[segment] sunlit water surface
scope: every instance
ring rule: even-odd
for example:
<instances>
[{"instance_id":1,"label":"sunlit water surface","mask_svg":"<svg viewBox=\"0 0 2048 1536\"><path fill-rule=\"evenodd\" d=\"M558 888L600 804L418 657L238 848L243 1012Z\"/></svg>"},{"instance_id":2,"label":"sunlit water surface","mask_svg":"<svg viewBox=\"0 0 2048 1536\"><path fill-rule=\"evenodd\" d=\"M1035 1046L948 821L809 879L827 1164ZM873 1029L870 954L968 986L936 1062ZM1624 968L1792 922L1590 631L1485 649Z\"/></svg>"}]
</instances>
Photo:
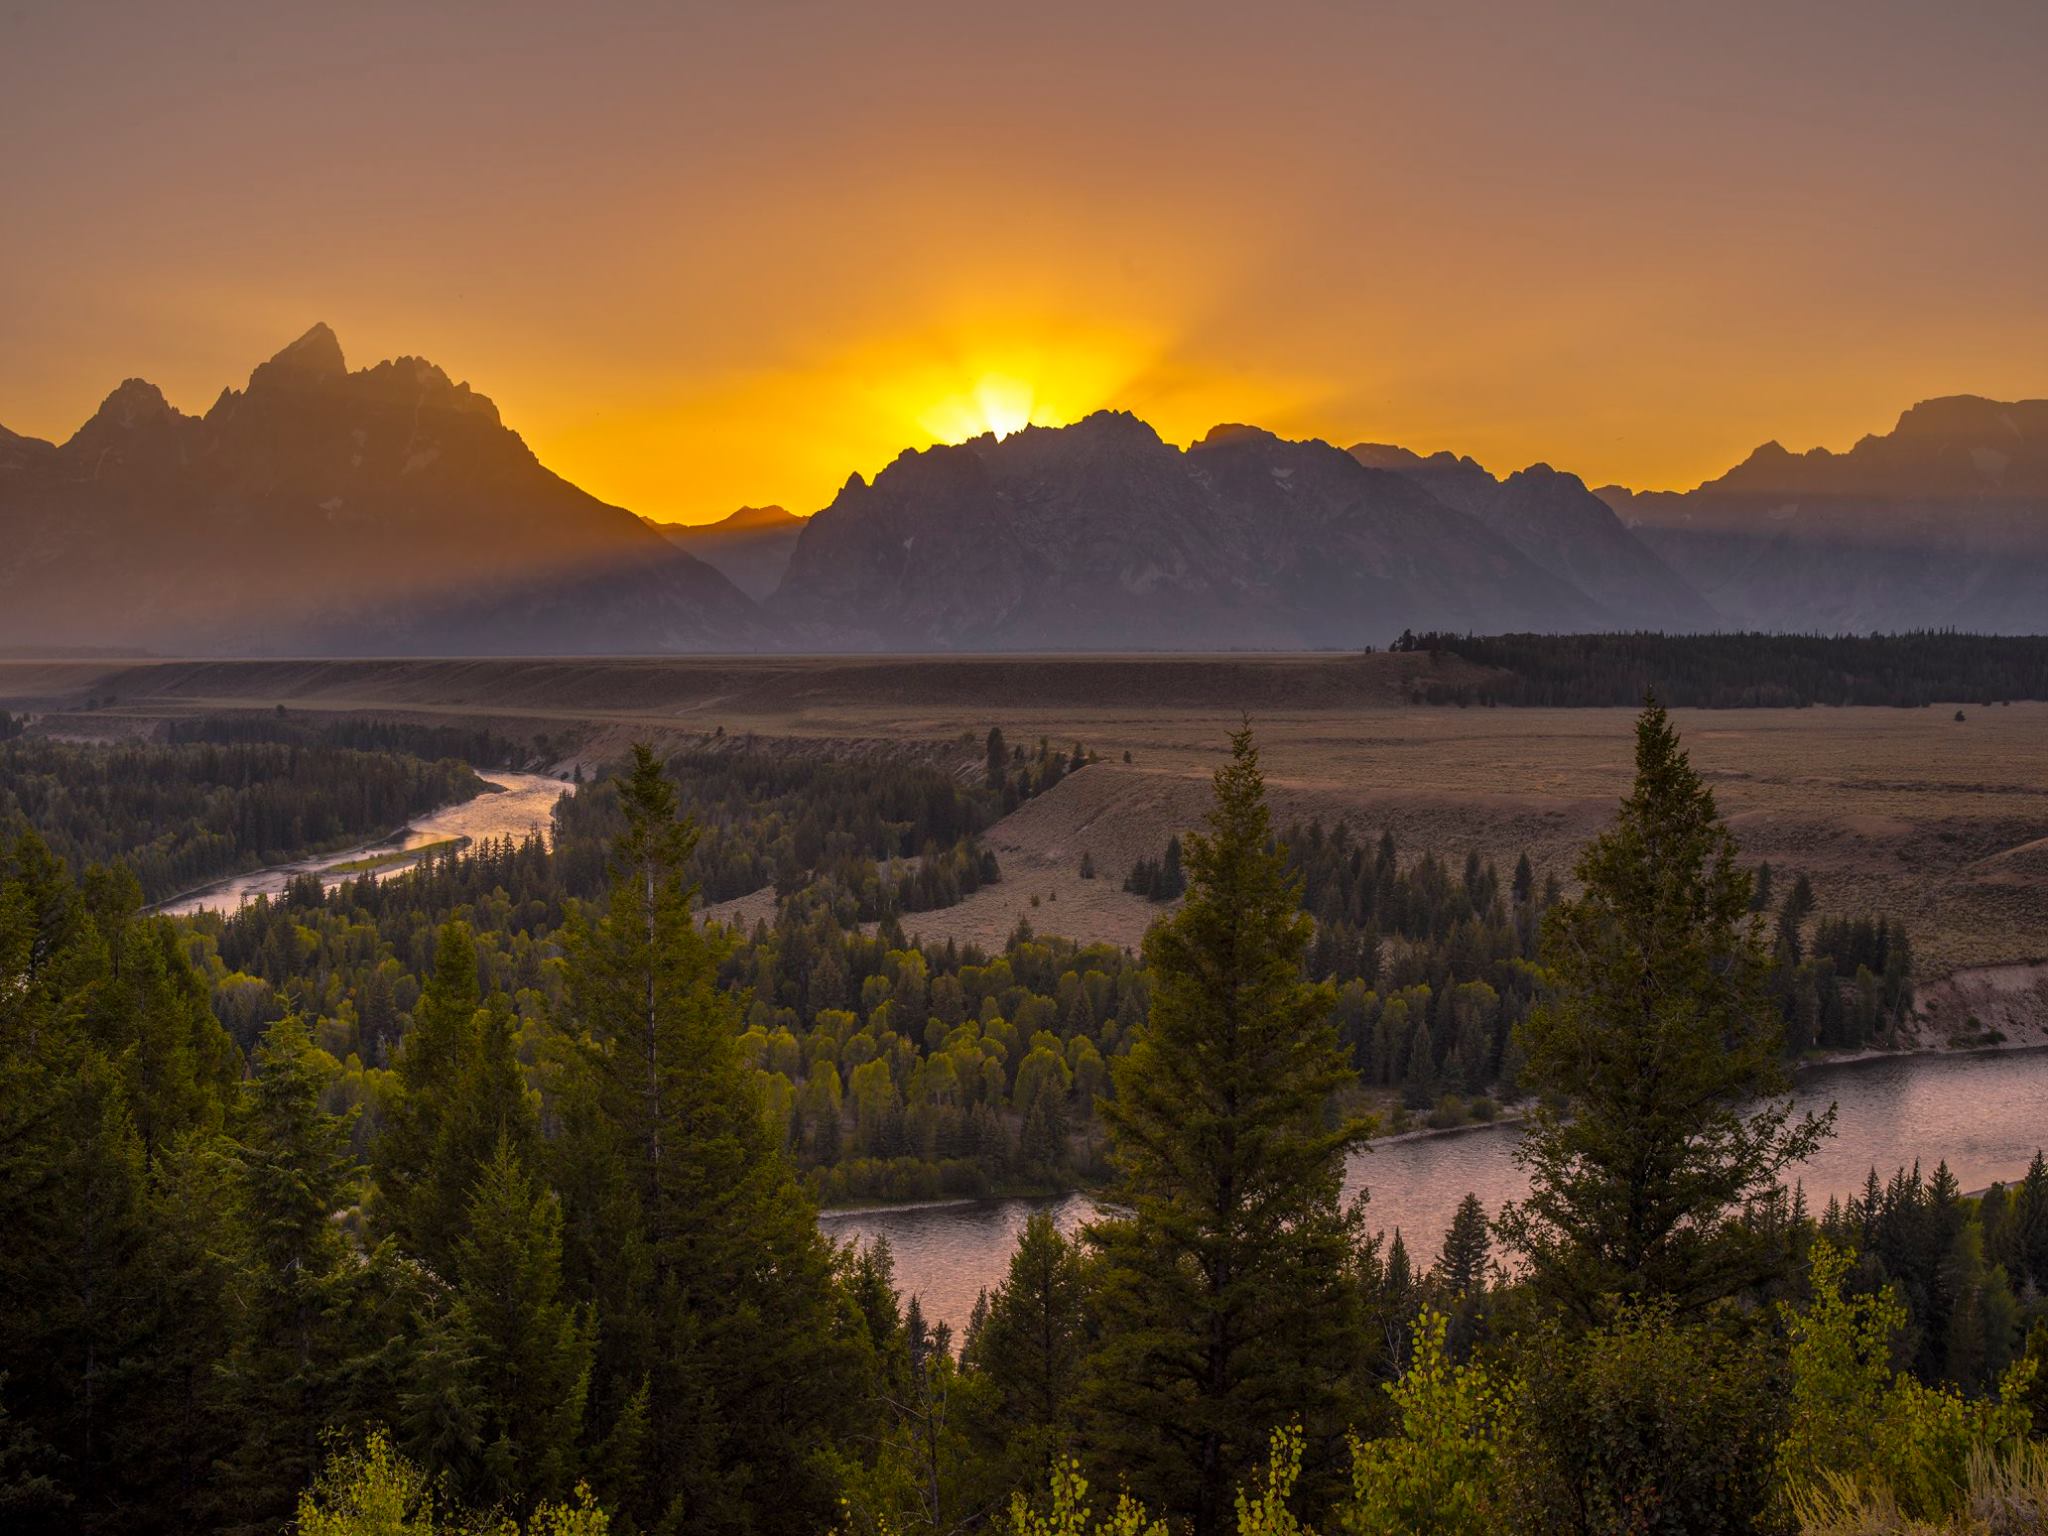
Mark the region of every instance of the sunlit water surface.
<instances>
[{"instance_id":1,"label":"sunlit water surface","mask_svg":"<svg viewBox=\"0 0 2048 1536\"><path fill-rule=\"evenodd\" d=\"M239 875L164 903L158 910L173 915L205 910L232 911L259 895L277 896L300 874L327 874L342 865L391 854L408 853L451 840L523 839L530 833L549 834L554 804L567 786L547 776L494 770L478 777L500 789L418 818L392 838L313 859ZM413 859L378 865L371 873L380 878L408 867ZM329 878L355 878L353 871Z\"/></svg>"},{"instance_id":2,"label":"sunlit water surface","mask_svg":"<svg viewBox=\"0 0 2048 1536\"><path fill-rule=\"evenodd\" d=\"M1878 1058L1815 1069L1799 1075L1801 1106L1818 1111L1837 1105L1837 1132L1797 1174L1816 1212L1829 1196L1856 1193L1872 1166L1883 1176L1918 1159L1929 1169L1944 1158L1966 1191L2016 1177L2048 1138L2048 1050ZM979 1292L999 1282L1030 1211L1048 1206L1062 1230L1073 1232L1093 1213L1086 1196L1047 1201L1018 1199L826 1213L822 1229L835 1240L889 1238L901 1292L919 1295L927 1319L963 1326ZM1509 1157L1520 1130L1508 1125L1381 1142L1351 1160L1346 1197L1369 1187L1371 1225L1385 1231L1400 1230L1419 1264L1431 1261L1459 1200L1475 1192L1491 1211L1526 1192L1526 1182Z\"/></svg>"}]
</instances>

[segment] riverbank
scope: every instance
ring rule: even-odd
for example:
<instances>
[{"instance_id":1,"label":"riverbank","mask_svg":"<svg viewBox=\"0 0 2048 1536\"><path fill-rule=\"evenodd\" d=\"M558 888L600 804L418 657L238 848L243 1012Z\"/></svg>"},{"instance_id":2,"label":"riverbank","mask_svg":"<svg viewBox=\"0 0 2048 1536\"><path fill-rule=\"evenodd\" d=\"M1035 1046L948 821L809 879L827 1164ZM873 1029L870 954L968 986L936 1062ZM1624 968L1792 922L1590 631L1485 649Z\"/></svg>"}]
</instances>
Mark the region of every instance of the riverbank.
<instances>
[{"instance_id":1,"label":"riverbank","mask_svg":"<svg viewBox=\"0 0 2048 1536\"><path fill-rule=\"evenodd\" d=\"M452 838L410 848L394 847L415 832L417 822L426 818L412 818L375 840L348 842L339 847L316 848L285 864L258 865L225 873L203 884L173 894L142 908L145 914L181 915L206 908L206 898L242 883L274 875L292 878L305 873L355 873L397 866L404 861L457 844L467 846L468 838ZM485 779L483 790L465 800L451 802L427 813L427 817L438 817L505 788Z\"/></svg>"},{"instance_id":2,"label":"riverbank","mask_svg":"<svg viewBox=\"0 0 2048 1536\"><path fill-rule=\"evenodd\" d=\"M156 904L151 910L168 915L188 915L201 909L231 913L256 896L281 894L293 880L308 875L345 880L366 873L382 876L408 868L430 853L489 840L549 833L554 805L567 786L543 775L494 770L477 775L484 788L478 794L415 818L380 839L230 876Z\"/></svg>"},{"instance_id":3,"label":"riverbank","mask_svg":"<svg viewBox=\"0 0 2048 1536\"><path fill-rule=\"evenodd\" d=\"M1856 1196L1874 1167L1882 1180L1917 1163L1925 1173L1944 1160L1963 1189L1976 1190L2018 1178L2048 1137L2040 1107L2048 1101L2048 1049L1890 1052L1801 1066L1794 1093L1802 1111L1839 1105L1836 1134L1792 1176L1817 1214L1829 1199ZM925 1202L910 1206L849 1208L821 1214L820 1227L837 1242L889 1240L902 1293L920 1295L927 1319L964 1325L980 1291L1001 1281L1024 1223L1034 1211L1046 1211L1069 1234L1091 1219L1096 1206L1086 1193L1032 1199ZM1514 1163L1515 1126L1505 1121L1382 1139L1351 1159L1343 1192L1348 1200L1367 1193L1366 1226L1389 1237L1399 1230L1413 1264L1434 1263L1441 1237L1464 1195L1475 1194L1490 1213L1527 1193L1526 1176Z\"/></svg>"},{"instance_id":4,"label":"riverbank","mask_svg":"<svg viewBox=\"0 0 2048 1536\"><path fill-rule=\"evenodd\" d=\"M1816 1073L1879 1062L1904 1063L1925 1060L1952 1060L2035 1051L2048 1052L2048 1039L2010 1039L1994 1044L1967 1044L1922 1040L1896 1048L1870 1047L1858 1051L1814 1052L1791 1064L1795 1083ZM889 1215L926 1210L966 1209L1013 1201L1053 1204L1077 1197L1093 1197L1106 1187L1104 1183L1080 1183L1053 1190L1002 1190L984 1195L893 1201L877 1199L819 1207L820 1220L854 1219L865 1215ZM1522 1099L1505 1106L1489 1119L1474 1118L1449 1126L1419 1125L1374 1136L1362 1144L1362 1151L1371 1152L1507 1129L1526 1123L1535 1101Z\"/></svg>"}]
</instances>

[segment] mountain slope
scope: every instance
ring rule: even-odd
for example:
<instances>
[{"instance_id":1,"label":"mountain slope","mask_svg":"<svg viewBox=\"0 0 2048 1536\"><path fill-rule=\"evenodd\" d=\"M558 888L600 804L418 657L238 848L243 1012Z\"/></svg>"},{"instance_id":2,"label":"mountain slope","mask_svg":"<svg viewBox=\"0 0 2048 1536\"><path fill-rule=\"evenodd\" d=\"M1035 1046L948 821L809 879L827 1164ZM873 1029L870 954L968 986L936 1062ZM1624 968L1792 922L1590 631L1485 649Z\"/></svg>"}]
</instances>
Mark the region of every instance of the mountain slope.
<instances>
[{"instance_id":1,"label":"mountain slope","mask_svg":"<svg viewBox=\"0 0 2048 1536\"><path fill-rule=\"evenodd\" d=\"M1405 628L1572 628L1598 625L1598 608L1484 528L1400 476L1368 469L1324 442L1290 443L1251 428L1221 427L1183 453L1128 413L1100 412L1068 428L1040 428L902 455L869 484L856 477L805 528L771 609L808 643L909 649L1192 649L1352 647L1385 643Z\"/></svg>"},{"instance_id":2,"label":"mountain slope","mask_svg":"<svg viewBox=\"0 0 2048 1536\"><path fill-rule=\"evenodd\" d=\"M2048 633L2048 401L2001 402L1959 395L1920 403L1903 413L1892 433L1867 436L1844 454L1818 449L1796 456L1769 442L1725 475L1688 492L1633 492L1610 486L1598 492L1639 535L1739 628L1856 631L1951 627L1990 633Z\"/></svg>"},{"instance_id":3,"label":"mountain slope","mask_svg":"<svg viewBox=\"0 0 2048 1536\"><path fill-rule=\"evenodd\" d=\"M1477 519L1544 570L1579 589L1599 604L1614 626L1651 629L1706 630L1717 625L1713 609L1621 521L1612 508L1589 491L1578 477L1539 463L1499 480L1470 458L1440 452L1424 457L1397 446L1361 443L1348 450L1361 463L1408 477L1445 503Z\"/></svg>"},{"instance_id":4,"label":"mountain slope","mask_svg":"<svg viewBox=\"0 0 2048 1536\"><path fill-rule=\"evenodd\" d=\"M144 380L126 380L68 442L46 451L15 438L0 446L0 640L138 645L199 651L573 652L734 648L759 645L768 635L753 604L718 573L668 544L630 513L599 501L545 469L488 400L420 358L402 358L350 373L333 332L319 324L253 372L245 391L225 390L203 417L181 414Z\"/></svg>"},{"instance_id":5,"label":"mountain slope","mask_svg":"<svg viewBox=\"0 0 2048 1536\"><path fill-rule=\"evenodd\" d=\"M677 546L721 572L752 599L765 600L780 584L805 522L779 506L743 507L721 520L701 526L648 521L650 527Z\"/></svg>"}]
</instances>

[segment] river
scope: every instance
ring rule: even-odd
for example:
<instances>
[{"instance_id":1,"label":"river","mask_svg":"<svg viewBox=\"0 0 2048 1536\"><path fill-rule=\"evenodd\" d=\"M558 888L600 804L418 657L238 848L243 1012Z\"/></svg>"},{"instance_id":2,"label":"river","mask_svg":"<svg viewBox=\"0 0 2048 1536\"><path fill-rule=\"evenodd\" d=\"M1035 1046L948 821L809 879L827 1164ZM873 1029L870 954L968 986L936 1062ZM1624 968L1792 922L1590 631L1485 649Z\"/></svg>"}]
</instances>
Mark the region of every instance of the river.
<instances>
[{"instance_id":1,"label":"river","mask_svg":"<svg viewBox=\"0 0 2048 1536\"><path fill-rule=\"evenodd\" d=\"M380 877L411 866L422 848L458 839L473 841L549 833L554 805L566 787L561 781L542 775L495 770L478 776L498 789L420 817L387 839L316 858L246 873L174 898L156 909L172 916L204 910L233 911L259 895L276 896L301 874L326 874L340 866L391 855L416 855L378 864L370 872ZM359 868L339 878L354 878Z\"/></svg>"},{"instance_id":2,"label":"river","mask_svg":"<svg viewBox=\"0 0 2048 1536\"><path fill-rule=\"evenodd\" d=\"M1918 1159L1929 1169L1944 1158L1966 1191L2017 1178L2048 1137L2048 1049L1881 1057L1814 1068L1799 1074L1796 1091L1803 1108L1838 1108L1836 1132L1796 1176L1816 1213L1832 1195L1858 1193L1873 1165L1882 1177ZM1093 1213L1088 1197L1075 1195L1049 1201L1018 1199L832 1212L820 1217L823 1230L835 1240L889 1238L901 1292L919 1295L926 1318L962 1327L979 1292L1000 1282L1023 1223L1033 1209L1050 1206L1061 1229L1073 1232ZM1383 1141L1352 1157L1347 1176L1346 1198L1368 1188L1370 1225L1384 1231L1400 1230L1418 1265L1431 1263L1458 1201L1475 1192L1492 1213L1528 1187L1510 1159L1520 1128L1503 1125Z\"/></svg>"}]
</instances>

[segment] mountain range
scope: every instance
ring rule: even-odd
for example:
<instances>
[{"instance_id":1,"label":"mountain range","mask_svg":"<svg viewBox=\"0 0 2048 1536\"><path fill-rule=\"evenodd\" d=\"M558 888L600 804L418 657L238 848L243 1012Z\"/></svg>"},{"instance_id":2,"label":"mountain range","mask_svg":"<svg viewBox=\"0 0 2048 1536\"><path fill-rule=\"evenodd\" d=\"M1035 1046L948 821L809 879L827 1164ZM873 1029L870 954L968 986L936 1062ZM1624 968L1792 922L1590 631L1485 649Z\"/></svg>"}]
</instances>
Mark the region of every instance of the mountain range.
<instances>
[{"instance_id":1,"label":"mountain range","mask_svg":"<svg viewBox=\"0 0 2048 1536\"><path fill-rule=\"evenodd\" d=\"M407 357L351 373L333 332L318 324L195 417L176 410L153 385L131 378L62 446L7 434L0 444L0 643L126 645L160 651L284 654L579 653L759 648L774 641L754 603L717 572L668 542L628 511L605 504L545 469L487 399L424 360Z\"/></svg>"},{"instance_id":2,"label":"mountain range","mask_svg":"<svg viewBox=\"0 0 2048 1536\"><path fill-rule=\"evenodd\" d=\"M1598 492L1646 546L1662 557L1733 628L1857 632L1949 627L1991 633L2048 633L2048 400L2002 402L1957 395L1923 402L1905 411L1890 434L1865 436L1844 454L1817 448L1799 456L1768 442L1726 474L1686 493L1637 492L1607 486Z\"/></svg>"},{"instance_id":3,"label":"mountain range","mask_svg":"<svg viewBox=\"0 0 2048 1536\"><path fill-rule=\"evenodd\" d=\"M592 497L543 467L487 398L418 357L350 372L334 333L318 324L197 415L180 413L148 382L129 379L62 445L0 431L0 645L124 647L196 654L577 654L693 651L1348 648L1384 644L1404 628L1472 631L1742 628L1823 631L1950 627L1997 632L2048 632L2048 401L1928 400L1843 454L1764 446L1721 478L1683 493L1599 489L1541 463L1498 478L1468 457L1363 442L1349 449L1225 424L1183 450L1128 413L1101 411L1072 425L905 452L869 481L858 475L812 517L756 506L702 527L655 523Z\"/></svg>"}]
</instances>

